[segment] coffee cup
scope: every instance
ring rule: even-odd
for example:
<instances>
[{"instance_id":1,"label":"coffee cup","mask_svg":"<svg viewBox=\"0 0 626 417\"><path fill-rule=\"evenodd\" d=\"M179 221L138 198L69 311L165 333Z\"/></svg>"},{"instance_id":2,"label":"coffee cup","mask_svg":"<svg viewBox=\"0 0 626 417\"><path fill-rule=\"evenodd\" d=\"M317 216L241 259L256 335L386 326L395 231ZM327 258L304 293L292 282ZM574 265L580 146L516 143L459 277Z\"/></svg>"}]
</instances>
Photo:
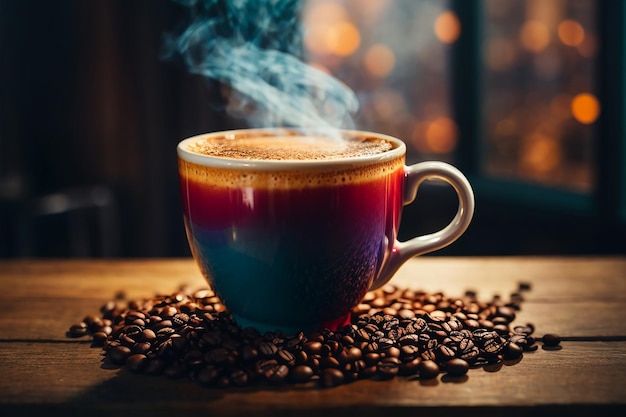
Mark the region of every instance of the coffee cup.
<instances>
[{"instance_id":1,"label":"coffee cup","mask_svg":"<svg viewBox=\"0 0 626 417\"><path fill-rule=\"evenodd\" d=\"M383 286L406 261L415 256L441 249L458 239L468 227L474 212L474 196L469 182L459 170L444 162L430 161L405 166L406 146L400 139L377 133L345 130L332 132L314 130L266 128L237 130L204 134L182 140L177 147L184 224L192 254L201 272L241 328L252 327L261 332L274 331L292 334L328 328L334 331L348 324L351 311L369 291ZM439 231L399 242L397 238L403 206L413 202L421 184L428 179L443 180L454 188L458 196L458 210L450 223Z\"/></svg>"}]
</instances>

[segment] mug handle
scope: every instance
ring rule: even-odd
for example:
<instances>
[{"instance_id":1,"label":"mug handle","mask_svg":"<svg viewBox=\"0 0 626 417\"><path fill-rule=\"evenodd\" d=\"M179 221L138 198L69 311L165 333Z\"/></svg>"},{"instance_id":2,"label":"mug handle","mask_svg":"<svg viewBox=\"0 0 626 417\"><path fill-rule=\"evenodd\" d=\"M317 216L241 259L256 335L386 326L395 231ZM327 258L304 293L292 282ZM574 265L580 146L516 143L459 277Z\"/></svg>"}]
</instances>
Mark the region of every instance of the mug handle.
<instances>
[{"instance_id":1,"label":"mug handle","mask_svg":"<svg viewBox=\"0 0 626 417\"><path fill-rule=\"evenodd\" d=\"M430 179L440 179L452 186L456 191L459 201L457 213L450 223L442 229L433 233L416 237L404 242L395 241L393 248L378 278L371 284L370 291L379 288L388 282L401 266L410 258L446 247L459 238L468 227L473 216L475 204L473 190L467 178L456 168L446 163L437 161L426 161L405 167L404 186L404 198L403 205L405 206L413 202L416 198L418 189L423 182Z\"/></svg>"}]
</instances>

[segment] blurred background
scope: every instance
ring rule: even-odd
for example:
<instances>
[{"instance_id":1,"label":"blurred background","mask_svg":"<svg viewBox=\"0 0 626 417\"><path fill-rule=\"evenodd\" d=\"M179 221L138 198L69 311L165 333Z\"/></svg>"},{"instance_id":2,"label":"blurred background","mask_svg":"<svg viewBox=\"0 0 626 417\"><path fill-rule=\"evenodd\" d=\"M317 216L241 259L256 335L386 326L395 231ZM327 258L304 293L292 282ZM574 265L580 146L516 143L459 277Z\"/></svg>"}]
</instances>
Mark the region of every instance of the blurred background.
<instances>
[{"instance_id":1,"label":"blurred background","mask_svg":"<svg viewBox=\"0 0 626 417\"><path fill-rule=\"evenodd\" d=\"M476 193L476 215L467 233L452 246L428 256L626 254L626 196L625 63L624 2L602 0L303 0L300 21L303 30L302 59L344 82L357 93L361 105L355 127L397 136L408 144L408 162L436 159L453 163L467 175ZM246 122L227 115L224 85L191 73L178 63L161 59L163 34L180 27L188 10L170 0L109 0L69 1L0 0L0 258L39 257L189 257L180 208L175 147L179 140L198 133L244 127ZM421 188L416 202L404 209L400 238L436 231L449 222L457 208L456 196L450 187L431 181Z\"/></svg>"}]
</instances>

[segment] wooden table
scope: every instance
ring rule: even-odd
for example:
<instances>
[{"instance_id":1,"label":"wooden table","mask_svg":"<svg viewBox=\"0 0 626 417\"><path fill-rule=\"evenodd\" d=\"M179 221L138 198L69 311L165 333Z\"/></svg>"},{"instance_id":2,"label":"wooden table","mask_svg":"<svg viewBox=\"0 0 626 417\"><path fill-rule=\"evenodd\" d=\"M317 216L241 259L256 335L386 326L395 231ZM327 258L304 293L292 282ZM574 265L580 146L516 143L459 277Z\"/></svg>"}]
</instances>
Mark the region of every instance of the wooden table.
<instances>
[{"instance_id":1,"label":"wooden table","mask_svg":"<svg viewBox=\"0 0 626 417\"><path fill-rule=\"evenodd\" d=\"M507 297L523 281L533 285L514 323L534 323L537 335L555 333L563 336L562 349L527 352L519 363L494 369L472 368L464 379L451 381L441 377L427 381L398 378L387 381L364 380L330 389L305 389L292 385L278 388L216 389L204 388L189 380L134 374L122 369L111 369L103 363L100 349L90 347L89 341L66 338L65 333L70 325L82 319L88 313L98 313L100 307L122 289L129 298L148 298L158 293L171 293L183 283L197 289L206 286L192 260L88 260L0 261L0 415L148 415L152 416L209 415L321 415L338 414L388 416L411 415L445 416L486 415L596 415L626 411L626 257L594 258L464 258L422 257L411 261L399 271L392 283L432 292L441 291L450 296L462 295L467 289L477 290L479 298L490 300L495 293Z\"/></svg>"}]
</instances>

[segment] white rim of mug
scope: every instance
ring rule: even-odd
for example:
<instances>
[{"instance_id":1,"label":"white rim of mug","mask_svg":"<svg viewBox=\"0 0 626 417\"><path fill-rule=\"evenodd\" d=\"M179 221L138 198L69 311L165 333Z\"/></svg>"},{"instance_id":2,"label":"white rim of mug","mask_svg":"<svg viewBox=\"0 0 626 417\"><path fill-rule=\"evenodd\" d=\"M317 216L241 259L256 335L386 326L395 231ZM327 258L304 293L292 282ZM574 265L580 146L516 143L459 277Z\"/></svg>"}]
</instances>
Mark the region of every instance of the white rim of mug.
<instances>
[{"instance_id":1,"label":"white rim of mug","mask_svg":"<svg viewBox=\"0 0 626 417\"><path fill-rule=\"evenodd\" d=\"M186 161L197 165L223 168L240 169L272 170L289 169L294 167L303 168L317 168L345 166L360 166L393 160L406 154L406 145L402 140L385 134L359 130L336 130L343 136L372 136L386 140L394 144L394 148L379 154L322 160L264 160L254 159L248 160L210 156L196 153L187 149L185 145L200 138L214 136L236 136L244 134L249 135L257 132L267 134L275 133L280 134L286 132L317 132L313 130L294 128L250 128L233 130L213 132L196 135L182 140L177 146L177 153L180 158Z\"/></svg>"}]
</instances>

